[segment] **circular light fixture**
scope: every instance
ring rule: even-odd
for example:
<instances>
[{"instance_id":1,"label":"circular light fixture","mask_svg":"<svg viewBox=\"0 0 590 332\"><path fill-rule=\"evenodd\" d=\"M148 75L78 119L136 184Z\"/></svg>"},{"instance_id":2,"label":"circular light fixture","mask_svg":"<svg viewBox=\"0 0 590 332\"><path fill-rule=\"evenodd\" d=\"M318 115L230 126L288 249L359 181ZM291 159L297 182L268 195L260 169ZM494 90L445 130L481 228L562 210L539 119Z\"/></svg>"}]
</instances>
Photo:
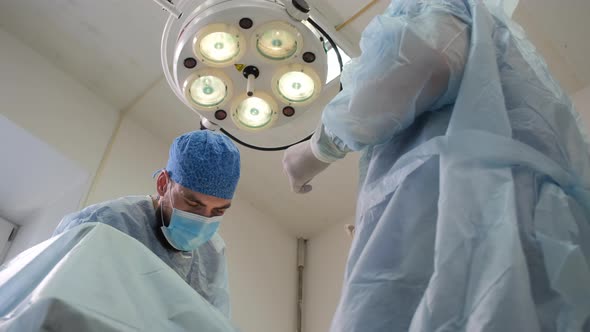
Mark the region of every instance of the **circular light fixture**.
<instances>
[{"instance_id":1,"label":"circular light fixture","mask_svg":"<svg viewBox=\"0 0 590 332\"><path fill-rule=\"evenodd\" d=\"M223 67L232 64L239 60L245 51L245 42L244 38L237 28L226 24L212 24L201 29L196 35L194 39L193 48L195 54L203 62L213 67Z\"/></svg>"},{"instance_id":2,"label":"circular light fixture","mask_svg":"<svg viewBox=\"0 0 590 332\"><path fill-rule=\"evenodd\" d=\"M200 116L203 126L215 130L221 130L237 142L249 147L264 150L280 150L310 134L314 127L309 118L314 118L328 99L323 92L336 93L337 82L327 85L325 78L329 64L323 40L329 37L319 24L299 20L300 15L279 1L244 0L239 2L232 0L224 1L220 0L195 2L182 0L178 2L178 8L185 14L179 19L172 17L166 22L161 45L162 65L166 79L176 96L192 111Z\"/></svg>"},{"instance_id":3,"label":"circular light fixture","mask_svg":"<svg viewBox=\"0 0 590 332\"><path fill-rule=\"evenodd\" d=\"M280 94L286 99L291 102L303 102L309 99L313 94L315 90L315 85L313 79L307 74L297 71L293 71L283 74L278 81L278 86L277 88Z\"/></svg>"},{"instance_id":4,"label":"circular light fixture","mask_svg":"<svg viewBox=\"0 0 590 332\"><path fill-rule=\"evenodd\" d=\"M193 81L189 88L189 93L193 101L199 105L205 107L210 107L219 105L225 98L227 94L225 83L217 77L213 76L203 76Z\"/></svg>"},{"instance_id":5,"label":"circular light fixture","mask_svg":"<svg viewBox=\"0 0 590 332\"><path fill-rule=\"evenodd\" d=\"M276 104L271 97L263 93L257 93L253 96L249 98L246 94L240 97L233 107L232 118L237 126L244 129L253 130L257 130L269 128L277 118L276 110L277 108Z\"/></svg>"},{"instance_id":6,"label":"circular light fixture","mask_svg":"<svg viewBox=\"0 0 590 332\"><path fill-rule=\"evenodd\" d=\"M224 73L211 70L202 70L190 76L186 81L184 87L185 96L190 103L199 109L204 110L209 110L216 109L227 102L230 98L231 94L231 80Z\"/></svg>"},{"instance_id":7,"label":"circular light fixture","mask_svg":"<svg viewBox=\"0 0 590 332\"><path fill-rule=\"evenodd\" d=\"M266 58L272 60L284 60L293 57L302 46L302 37L300 33L296 28L285 22L276 21L265 24L258 29L256 34L256 48L261 55Z\"/></svg>"},{"instance_id":8,"label":"circular light fixture","mask_svg":"<svg viewBox=\"0 0 590 332\"><path fill-rule=\"evenodd\" d=\"M272 85L273 91L282 101L288 104L300 105L301 106L307 105L315 100L319 95L321 88L321 82L317 74L311 68L297 64L293 64L280 69L274 77Z\"/></svg>"}]
</instances>

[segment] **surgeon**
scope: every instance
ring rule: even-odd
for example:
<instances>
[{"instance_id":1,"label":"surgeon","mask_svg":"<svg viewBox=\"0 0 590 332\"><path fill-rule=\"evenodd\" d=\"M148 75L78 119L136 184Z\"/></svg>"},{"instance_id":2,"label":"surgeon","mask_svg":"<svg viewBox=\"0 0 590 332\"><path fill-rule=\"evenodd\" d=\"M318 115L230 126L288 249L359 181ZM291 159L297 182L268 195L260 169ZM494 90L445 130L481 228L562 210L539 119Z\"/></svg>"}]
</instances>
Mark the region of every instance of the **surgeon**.
<instances>
[{"instance_id":1,"label":"surgeon","mask_svg":"<svg viewBox=\"0 0 590 332\"><path fill-rule=\"evenodd\" d=\"M362 152L355 232L347 263L341 296L330 331L590 331L590 158L588 138L570 100L548 71L546 64L518 26L505 14L502 0L393 0L384 14L375 18L363 32L360 44L363 54L345 67L341 78L343 89L324 109L321 122L311 140L287 149L282 164L295 193L311 192L313 178L352 151Z\"/></svg>"},{"instance_id":2,"label":"surgeon","mask_svg":"<svg viewBox=\"0 0 590 332\"><path fill-rule=\"evenodd\" d=\"M54 236L83 223L96 222L107 224L136 239L147 247L168 265L197 292L228 317L230 316L230 304L224 243L217 231L224 214L230 207L240 176L240 155L238 149L226 136L206 130L187 133L176 138L170 148L167 166L158 173L156 183L157 196L128 196L90 206L79 212L68 215L61 221L54 233Z\"/></svg>"}]
</instances>

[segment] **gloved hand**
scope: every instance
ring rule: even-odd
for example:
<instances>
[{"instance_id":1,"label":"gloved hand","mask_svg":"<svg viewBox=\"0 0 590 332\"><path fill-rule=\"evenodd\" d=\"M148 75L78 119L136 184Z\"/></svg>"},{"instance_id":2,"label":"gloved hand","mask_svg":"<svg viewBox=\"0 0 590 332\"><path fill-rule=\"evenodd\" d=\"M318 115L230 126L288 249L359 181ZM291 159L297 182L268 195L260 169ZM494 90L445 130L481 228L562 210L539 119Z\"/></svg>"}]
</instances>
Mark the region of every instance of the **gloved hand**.
<instances>
[{"instance_id":1,"label":"gloved hand","mask_svg":"<svg viewBox=\"0 0 590 332\"><path fill-rule=\"evenodd\" d=\"M304 194L311 191L312 187L309 183L313 178L327 168L331 164L323 162L316 158L312 151L310 142L309 140L293 146L287 149L284 154L282 163L284 171L288 177L293 192Z\"/></svg>"}]
</instances>

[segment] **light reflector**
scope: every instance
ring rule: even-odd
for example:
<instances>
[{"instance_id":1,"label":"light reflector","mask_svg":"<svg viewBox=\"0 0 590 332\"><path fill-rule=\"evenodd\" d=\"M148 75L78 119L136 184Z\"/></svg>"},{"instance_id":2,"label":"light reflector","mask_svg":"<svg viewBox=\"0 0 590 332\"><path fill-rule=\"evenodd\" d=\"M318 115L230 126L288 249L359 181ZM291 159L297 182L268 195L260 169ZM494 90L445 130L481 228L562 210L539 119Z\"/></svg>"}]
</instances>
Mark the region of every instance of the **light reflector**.
<instances>
[{"instance_id":1,"label":"light reflector","mask_svg":"<svg viewBox=\"0 0 590 332\"><path fill-rule=\"evenodd\" d=\"M193 102L204 107L212 107L221 104L225 99L227 95L227 87L223 80L215 76L201 76L192 82L189 89L189 94Z\"/></svg>"},{"instance_id":2,"label":"light reflector","mask_svg":"<svg viewBox=\"0 0 590 332\"><path fill-rule=\"evenodd\" d=\"M234 113L232 117L236 125L244 129L255 130L269 128L276 118L276 103L267 95L263 93L255 93L257 94L249 98L247 95L243 95L234 106Z\"/></svg>"},{"instance_id":3,"label":"light reflector","mask_svg":"<svg viewBox=\"0 0 590 332\"><path fill-rule=\"evenodd\" d=\"M230 25L224 24L212 24L203 28L196 34L193 47L195 55L202 61L211 66L216 67L223 67L231 64L239 60L244 53L245 47L244 38L236 28Z\"/></svg>"},{"instance_id":4,"label":"light reflector","mask_svg":"<svg viewBox=\"0 0 590 332\"><path fill-rule=\"evenodd\" d=\"M277 60L282 60L291 57L297 50L297 41L293 35L293 34L287 31L278 29L271 29L263 33L257 41L257 49L262 55L270 59Z\"/></svg>"},{"instance_id":5,"label":"light reflector","mask_svg":"<svg viewBox=\"0 0 590 332\"><path fill-rule=\"evenodd\" d=\"M272 110L270 106L267 102L260 98L256 97L249 97L240 103L237 110L237 117L241 124L254 129L260 128L265 126L271 121L272 117Z\"/></svg>"},{"instance_id":6,"label":"light reflector","mask_svg":"<svg viewBox=\"0 0 590 332\"><path fill-rule=\"evenodd\" d=\"M230 34L225 32L215 32L207 35L201 40L199 45L202 55L208 60L219 63L224 63L236 57L239 53L239 44L237 38Z\"/></svg>"},{"instance_id":7,"label":"light reflector","mask_svg":"<svg viewBox=\"0 0 590 332\"><path fill-rule=\"evenodd\" d=\"M317 99L322 89L322 81L311 66L299 64L291 64L279 68L275 73L272 80L272 90L276 97L281 101L287 104L299 107L309 105Z\"/></svg>"},{"instance_id":8,"label":"light reflector","mask_svg":"<svg viewBox=\"0 0 590 332\"><path fill-rule=\"evenodd\" d=\"M280 94L286 99L291 102L303 102L312 97L315 91L315 84L313 79L308 75L302 72L296 71L291 71L282 75L278 81L278 85L277 87Z\"/></svg>"},{"instance_id":9,"label":"light reflector","mask_svg":"<svg viewBox=\"0 0 590 332\"><path fill-rule=\"evenodd\" d=\"M302 37L300 32L296 28L285 22L275 21L263 25L257 30L256 37L256 50L264 57L271 60L282 60L289 59L297 53L298 49L302 47Z\"/></svg>"}]
</instances>

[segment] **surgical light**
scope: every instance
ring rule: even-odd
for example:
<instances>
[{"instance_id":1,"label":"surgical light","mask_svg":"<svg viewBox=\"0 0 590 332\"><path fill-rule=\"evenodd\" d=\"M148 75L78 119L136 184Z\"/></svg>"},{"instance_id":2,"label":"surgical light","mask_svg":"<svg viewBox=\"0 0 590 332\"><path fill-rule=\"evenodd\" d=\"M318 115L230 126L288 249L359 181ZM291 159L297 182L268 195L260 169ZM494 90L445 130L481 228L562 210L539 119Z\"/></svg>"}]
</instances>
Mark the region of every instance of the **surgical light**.
<instances>
[{"instance_id":1,"label":"surgical light","mask_svg":"<svg viewBox=\"0 0 590 332\"><path fill-rule=\"evenodd\" d=\"M313 79L305 73L295 71L291 71L281 76L281 77L278 81L278 91L284 98L292 102L303 102L311 98L315 90L315 85Z\"/></svg>"},{"instance_id":2,"label":"surgical light","mask_svg":"<svg viewBox=\"0 0 590 332\"><path fill-rule=\"evenodd\" d=\"M189 88L189 92L192 100L197 104L204 107L210 107L218 105L223 102L227 94L227 88L224 82L220 78L213 76L202 76L193 81Z\"/></svg>"},{"instance_id":3,"label":"surgical light","mask_svg":"<svg viewBox=\"0 0 590 332\"><path fill-rule=\"evenodd\" d=\"M259 53L265 57L272 60L282 60L290 58L297 52L301 37L299 32L291 26L282 22L272 22L260 28L256 43L256 47Z\"/></svg>"},{"instance_id":4,"label":"surgical light","mask_svg":"<svg viewBox=\"0 0 590 332\"><path fill-rule=\"evenodd\" d=\"M237 29L231 25L223 24L212 24L201 29L197 34L194 41L194 53L204 62L215 67L222 67L235 62L240 58L244 51L245 40Z\"/></svg>"},{"instance_id":5,"label":"surgical light","mask_svg":"<svg viewBox=\"0 0 590 332\"><path fill-rule=\"evenodd\" d=\"M209 60L216 62L222 63L232 59L238 55L239 51L239 46L237 38L226 32L215 32L207 35L201 40L199 46L203 55Z\"/></svg>"},{"instance_id":6,"label":"surgical light","mask_svg":"<svg viewBox=\"0 0 590 332\"><path fill-rule=\"evenodd\" d=\"M218 129L245 146L266 150L276 150L283 149L309 135L313 132L322 108L338 90L338 81L325 85L328 69L328 60L324 41L328 40L336 48L336 44L325 30L309 17L309 9L302 0L283 1L253 0L175 0L172 8L169 3L160 4L172 14L164 27L162 42L162 64L166 80L178 98L201 118L201 126L213 130ZM159 3L166 0L154 0Z\"/></svg>"},{"instance_id":7,"label":"surgical light","mask_svg":"<svg viewBox=\"0 0 590 332\"><path fill-rule=\"evenodd\" d=\"M321 91L322 81L314 70L307 65L297 64L290 65L281 67L274 76L272 89L277 98L286 104L293 106L306 106L315 101Z\"/></svg>"},{"instance_id":8,"label":"surgical light","mask_svg":"<svg viewBox=\"0 0 590 332\"><path fill-rule=\"evenodd\" d=\"M222 71L217 69L211 69L203 68L188 76L184 83L184 98L188 101L192 108L207 112L219 109L222 106L229 102L232 96L233 88L231 78Z\"/></svg>"},{"instance_id":9,"label":"surgical light","mask_svg":"<svg viewBox=\"0 0 590 332\"><path fill-rule=\"evenodd\" d=\"M235 108L235 110L233 118L235 123L241 128L249 130L259 130L271 125L275 117L276 107L269 96L260 93L261 96L247 97L240 101Z\"/></svg>"}]
</instances>

